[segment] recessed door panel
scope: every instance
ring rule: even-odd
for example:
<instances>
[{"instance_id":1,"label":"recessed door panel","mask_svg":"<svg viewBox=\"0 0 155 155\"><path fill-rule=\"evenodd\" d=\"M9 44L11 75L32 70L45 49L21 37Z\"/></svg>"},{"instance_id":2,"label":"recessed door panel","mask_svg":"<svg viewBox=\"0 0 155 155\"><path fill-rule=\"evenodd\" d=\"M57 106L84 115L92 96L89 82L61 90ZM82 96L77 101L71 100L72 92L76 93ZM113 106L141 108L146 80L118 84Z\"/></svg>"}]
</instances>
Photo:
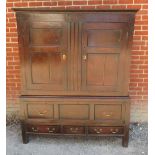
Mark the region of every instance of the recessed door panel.
<instances>
[{"instance_id":1,"label":"recessed door panel","mask_svg":"<svg viewBox=\"0 0 155 155\"><path fill-rule=\"evenodd\" d=\"M88 55L87 68L87 85L91 86L95 85L102 86L110 86L117 85L118 75L118 65L119 55L117 54L90 54Z\"/></svg>"},{"instance_id":2,"label":"recessed door panel","mask_svg":"<svg viewBox=\"0 0 155 155\"><path fill-rule=\"evenodd\" d=\"M88 55L88 59L89 61L87 63L87 85L102 85L104 82L104 69L103 67L101 71L100 66L104 66L105 60L105 55L101 54L103 55L99 56L95 54L90 54Z\"/></svg>"},{"instance_id":3,"label":"recessed door panel","mask_svg":"<svg viewBox=\"0 0 155 155\"><path fill-rule=\"evenodd\" d=\"M58 53L54 53L56 54L52 54L50 58L50 82L53 83L57 83L62 84L63 82L63 78L64 70L63 70L64 68L62 64L62 56Z\"/></svg>"},{"instance_id":4,"label":"recessed door panel","mask_svg":"<svg viewBox=\"0 0 155 155\"><path fill-rule=\"evenodd\" d=\"M103 30L98 29L96 30L89 30L87 36L88 34L87 38L88 36L88 41L87 46L90 47L100 47L98 46L105 47L119 47L120 45L121 34L121 30Z\"/></svg>"},{"instance_id":5,"label":"recessed door panel","mask_svg":"<svg viewBox=\"0 0 155 155\"><path fill-rule=\"evenodd\" d=\"M33 84L42 83L48 83L49 81L49 77L50 73L49 70L49 66L48 55L46 54L39 53L41 54L32 54L31 57L31 61L32 77L32 82Z\"/></svg>"},{"instance_id":6,"label":"recessed door panel","mask_svg":"<svg viewBox=\"0 0 155 155\"><path fill-rule=\"evenodd\" d=\"M110 86L110 85L112 86L117 85L118 79L118 74L119 70L118 66L119 62L119 54L108 54L108 56L107 54L105 58L104 71L104 85Z\"/></svg>"},{"instance_id":7,"label":"recessed door panel","mask_svg":"<svg viewBox=\"0 0 155 155\"><path fill-rule=\"evenodd\" d=\"M60 28L31 28L30 36L30 40L32 45L60 45L62 36L62 29Z\"/></svg>"}]
</instances>

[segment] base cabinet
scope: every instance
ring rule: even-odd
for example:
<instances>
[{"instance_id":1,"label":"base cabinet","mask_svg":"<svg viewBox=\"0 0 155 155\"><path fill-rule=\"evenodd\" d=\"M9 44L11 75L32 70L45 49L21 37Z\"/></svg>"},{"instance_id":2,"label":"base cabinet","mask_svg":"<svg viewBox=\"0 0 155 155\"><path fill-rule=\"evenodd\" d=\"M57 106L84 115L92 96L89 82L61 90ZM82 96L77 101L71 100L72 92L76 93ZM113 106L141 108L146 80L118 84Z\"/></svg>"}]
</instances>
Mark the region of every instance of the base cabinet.
<instances>
[{"instance_id":1,"label":"base cabinet","mask_svg":"<svg viewBox=\"0 0 155 155\"><path fill-rule=\"evenodd\" d=\"M55 10L48 8L13 8L16 13L17 25L19 44L21 68L21 76L22 86L20 100L21 98L21 110L20 108L23 143L28 143L30 134L68 135L95 136L121 136L123 146L128 147L130 114L129 83L130 51L131 51L135 14L137 10L60 10Z\"/></svg>"},{"instance_id":2,"label":"base cabinet","mask_svg":"<svg viewBox=\"0 0 155 155\"><path fill-rule=\"evenodd\" d=\"M95 98L89 97L84 97L80 99L78 97L66 98L44 98L30 97L32 98L26 97L27 98L22 97L21 100L24 111L22 118L23 118L22 124L23 138L23 142L26 143L28 142L28 136L32 134L38 134L61 135L70 135L93 136L117 136L122 137L123 145L124 146L128 144L128 137L129 115L129 109L130 103L128 97L120 97L114 98L106 97L108 98L100 97Z\"/></svg>"}]
</instances>

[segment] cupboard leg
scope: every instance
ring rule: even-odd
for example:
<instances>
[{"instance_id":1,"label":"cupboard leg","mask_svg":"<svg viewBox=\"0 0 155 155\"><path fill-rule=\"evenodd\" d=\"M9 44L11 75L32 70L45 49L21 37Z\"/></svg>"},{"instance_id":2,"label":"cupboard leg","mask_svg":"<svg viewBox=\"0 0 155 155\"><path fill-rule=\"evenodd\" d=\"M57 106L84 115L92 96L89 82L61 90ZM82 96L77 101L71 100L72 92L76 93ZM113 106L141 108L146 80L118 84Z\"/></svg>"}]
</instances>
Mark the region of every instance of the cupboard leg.
<instances>
[{"instance_id":1,"label":"cupboard leg","mask_svg":"<svg viewBox=\"0 0 155 155\"><path fill-rule=\"evenodd\" d=\"M22 123L21 125L22 131L22 136L23 144L27 144L29 141L29 137L27 133L26 132L26 125Z\"/></svg>"},{"instance_id":2,"label":"cupboard leg","mask_svg":"<svg viewBox=\"0 0 155 155\"><path fill-rule=\"evenodd\" d=\"M29 138L28 134L22 132L22 136L23 144L27 144L29 142Z\"/></svg>"},{"instance_id":3,"label":"cupboard leg","mask_svg":"<svg viewBox=\"0 0 155 155\"><path fill-rule=\"evenodd\" d=\"M122 146L124 147L128 147L129 139L129 131L126 131L125 135L122 137Z\"/></svg>"}]
</instances>

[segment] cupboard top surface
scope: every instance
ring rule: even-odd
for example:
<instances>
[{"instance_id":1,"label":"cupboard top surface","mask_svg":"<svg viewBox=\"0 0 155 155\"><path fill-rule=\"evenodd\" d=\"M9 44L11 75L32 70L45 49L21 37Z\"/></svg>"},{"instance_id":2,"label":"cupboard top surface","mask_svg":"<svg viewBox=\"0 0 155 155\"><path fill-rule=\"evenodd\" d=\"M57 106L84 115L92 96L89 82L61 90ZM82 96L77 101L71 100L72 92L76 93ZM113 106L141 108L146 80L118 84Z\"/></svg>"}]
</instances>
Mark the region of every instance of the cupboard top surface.
<instances>
[{"instance_id":1,"label":"cupboard top surface","mask_svg":"<svg viewBox=\"0 0 155 155\"><path fill-rule=\"evenodd\" d=\"M88 12L102 12L100 13L105 12L117 12L130 13L134 13L138 11L138 9L123 9L125 10L121 9L100 9L88 10L86 9L82 10L83 9L78 10L80 9L76 10L78 9L70 10L57 9L49 8L11 8L15 11L27 11L34 12L32 11L39 12L61 12L59 13L63 12L62 13L66 12L70 12L70 13L74 12L78 13L83 12L87 13Z\"/></svg>"}]
</instances>

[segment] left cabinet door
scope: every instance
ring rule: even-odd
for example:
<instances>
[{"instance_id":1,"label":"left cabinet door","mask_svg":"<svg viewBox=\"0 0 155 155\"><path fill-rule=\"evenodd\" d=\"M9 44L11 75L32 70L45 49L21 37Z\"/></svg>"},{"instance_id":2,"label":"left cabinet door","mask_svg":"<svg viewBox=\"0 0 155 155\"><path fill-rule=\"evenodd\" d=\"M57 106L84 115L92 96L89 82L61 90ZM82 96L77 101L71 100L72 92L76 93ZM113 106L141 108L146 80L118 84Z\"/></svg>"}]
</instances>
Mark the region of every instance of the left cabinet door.
<instances>
[{"instance_id":1,"label":"left cabinet door","mask_svg":"<svg viewBox=\"0 0 155 155\"><path fill-rule=\"evenodd\" d=\"M17 16L18 30L19 34L19 40L21 40L21 57L23 74L24 82L23 89L25 94L43 94L48 91L54 94L62 92L62 93L68 90L68 72L70 49L69 41L70 39L70 25L67 19L67 15L63 14L42 14L36 13L22 14L18 13Z\"/></svg>"}]
</instances>

